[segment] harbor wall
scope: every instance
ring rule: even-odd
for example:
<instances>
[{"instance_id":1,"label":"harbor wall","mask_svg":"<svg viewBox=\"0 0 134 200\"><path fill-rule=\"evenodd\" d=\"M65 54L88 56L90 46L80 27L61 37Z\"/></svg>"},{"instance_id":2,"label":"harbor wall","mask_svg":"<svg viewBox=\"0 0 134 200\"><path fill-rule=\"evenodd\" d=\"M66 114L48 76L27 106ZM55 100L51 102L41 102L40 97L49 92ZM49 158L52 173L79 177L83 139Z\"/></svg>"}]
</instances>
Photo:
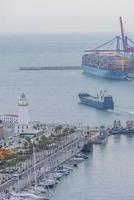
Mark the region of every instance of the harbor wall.
<instances>
[{"instance_id":1,"label":"harbor wall","mask_svg":"<svg viewBox=\"0 0 134 200\"><path fill-rule=\"evenodd\" d=\"M41 66L33 66L29 67L21 67L18 69L23 70L80 70L83 68L80 66L43 66L45 67Z\"/></svg>"}]
</instances>

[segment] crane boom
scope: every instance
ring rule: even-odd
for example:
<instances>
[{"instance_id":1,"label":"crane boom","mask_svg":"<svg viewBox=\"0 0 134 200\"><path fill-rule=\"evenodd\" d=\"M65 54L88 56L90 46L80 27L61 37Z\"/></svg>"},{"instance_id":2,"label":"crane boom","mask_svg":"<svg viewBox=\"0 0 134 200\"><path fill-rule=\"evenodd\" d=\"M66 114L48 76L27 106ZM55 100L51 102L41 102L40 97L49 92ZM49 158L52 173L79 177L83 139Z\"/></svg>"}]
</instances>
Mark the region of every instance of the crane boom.
<instances>
[{"instance_id":1,"label":"crane boom","mask_svg":"<svg viewBox=\"0 0 134 200\"><path fill-rule=\"evenodd\" d=\"M126 51L125 39L124 30L123 26L122 17L119 18L120 22L121 34L122 40L123 50Z\"/></svg>"}]
</instances>

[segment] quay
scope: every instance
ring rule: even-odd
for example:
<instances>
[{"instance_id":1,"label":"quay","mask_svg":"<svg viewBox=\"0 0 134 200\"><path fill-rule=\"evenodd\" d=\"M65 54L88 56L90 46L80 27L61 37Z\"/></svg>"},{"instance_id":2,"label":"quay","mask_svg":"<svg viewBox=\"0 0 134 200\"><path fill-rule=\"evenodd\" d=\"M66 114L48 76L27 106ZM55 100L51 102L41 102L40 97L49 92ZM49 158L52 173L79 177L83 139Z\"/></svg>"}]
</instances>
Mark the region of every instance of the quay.
<instances>
[{"instance_id":1,"label":"quay","mask_svg":"<svg viewBox=\"0 0 134 200\"><path fill-rule=\"evenodd\" d=\"M80 70L83 68L80 66L43 66L45 67L41 66L32 66L28 67L21 67L18 69L23 70Z\"/></svg>"},{"instance_id":2,"label":"quay","mask_svg":"<svg viewBox=\"0 0 134 200\"><path fill-rule=\"evenodd\" d=\"M18 170L18 178L21 174L21 178L19 180L19 186L20 190L22 190L27 187L31 184L34 183L34 178L33 174L36 167L37 181L46 174L50 172L55 168L61 164L68 160L78 153L82 151L84 147L90 151L92 151L92 147L93 143L98 137L98 132L93 131L90 131L86 129L82 129L77 132L77 134L75 133L70 134L70 136L65 136L62 143L55 147L52 147L47 150L43 150L38 152L36 150L35 154L35 158L36 162L34 166L34 155L29 155L27 159L23 161L22 161L15 166ZM18 183L18 179L13 180L11 175L9 179L9 180L0 185L0 191L1 195L5 195L2 193L7 189L11 191L14 189L12 188L17 188ZM11 170L14 167L10 167Z\"/></svg>"},{"instance_id":3,"label":"quay","mask_svg":"<svg viewBox=\"0 0 134 200\"><path fill-rule=\"evenodd\" d=\"M39 121L31 121L29 114L29 104L25 94L23 93L20 97L18 103L18 115L4 115L0 116L1 123L0 124L0 135L1 139L0 144L1 145L0 152L1 157L0 168L0 200L6 200L13 196L11 193L17 193L22 192L26 189L30 190L31 186L39 184L43 178L47 187L47 178L50 173L58 173L58 167L62 166L67 162L72 162L71 164L73 167L77 165L78 160L77 156L79 156L81 151L92 152L93 148L93 143L100 137L101 127L99 128L92 129L81 124L76 125L72 124L50 124L42 123Z\"/></svg>"}]
</instances>

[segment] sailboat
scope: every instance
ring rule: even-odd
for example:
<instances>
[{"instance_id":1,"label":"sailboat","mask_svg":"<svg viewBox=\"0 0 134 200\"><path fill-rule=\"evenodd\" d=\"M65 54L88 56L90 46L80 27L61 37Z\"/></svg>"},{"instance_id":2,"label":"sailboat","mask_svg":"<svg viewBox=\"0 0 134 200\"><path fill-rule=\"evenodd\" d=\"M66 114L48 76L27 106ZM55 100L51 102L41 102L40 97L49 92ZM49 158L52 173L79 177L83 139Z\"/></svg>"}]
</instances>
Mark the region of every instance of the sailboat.
<instances>
[{"instance_id":1,"label":"sailboat","mask_svg":"<svg viewBox=\"0 0 134 200\"><path fill-rule=\"evenodd\" d=\"M41 193L40 189L39 191L37 185L37 180L36 167L36 163L35 148L33 144L33 152L34 168L34 178L35 184L34 191L33 189L31 193L28 189L28 191L24 191L20 192L20 186L19 177L19 173L18 176L18 190L17 194L16 192L9 193L11 194L10 200L49 200L49 198L43 195L43 196L40 195ZM45 188L44 191L45 193Z\"/></svg>"}]
</instances>

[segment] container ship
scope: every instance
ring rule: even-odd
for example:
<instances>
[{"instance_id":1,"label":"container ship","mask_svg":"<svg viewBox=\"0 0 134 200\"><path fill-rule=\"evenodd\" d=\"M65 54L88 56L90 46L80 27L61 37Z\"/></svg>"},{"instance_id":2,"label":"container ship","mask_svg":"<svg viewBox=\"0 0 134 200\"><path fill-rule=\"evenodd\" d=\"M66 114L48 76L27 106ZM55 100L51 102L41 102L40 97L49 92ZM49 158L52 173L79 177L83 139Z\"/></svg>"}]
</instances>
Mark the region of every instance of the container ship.
<instances>
[{"instance_id":1,"label":"container ship","mask_svg":"<svg viewBox=\"0 0 134 200\"><path fill-rule=\"evenodd\" d=\"M113 110L114 108L114 104L113 97L110 95L106 95L106 91L105 90L103 94L101 90L100 95L94 96L91 95L87 93L81 93L78 95L80 99L80 101L81 103L86 105L92 107L103 110L107 110L109 109Z\"/></svg>"},{"instance_id":2,"label":"container ship","mask_svg":"<svg viewBox=\"0 0 134 200\"><path fill-rule=\"evenodd\" d=\"M120 17L121 36L117 36L115 37L111 40L95 48L90 50L86 50L86 54L83 55L82 60L82 68L85 73L96 76L103 77L101 78L116 79L123 80L128 78L134 77L133 75L134 69L134 42L126 36L125 37L123 24L122 22L122 18Z\"/></svg>"}]
</instances>

